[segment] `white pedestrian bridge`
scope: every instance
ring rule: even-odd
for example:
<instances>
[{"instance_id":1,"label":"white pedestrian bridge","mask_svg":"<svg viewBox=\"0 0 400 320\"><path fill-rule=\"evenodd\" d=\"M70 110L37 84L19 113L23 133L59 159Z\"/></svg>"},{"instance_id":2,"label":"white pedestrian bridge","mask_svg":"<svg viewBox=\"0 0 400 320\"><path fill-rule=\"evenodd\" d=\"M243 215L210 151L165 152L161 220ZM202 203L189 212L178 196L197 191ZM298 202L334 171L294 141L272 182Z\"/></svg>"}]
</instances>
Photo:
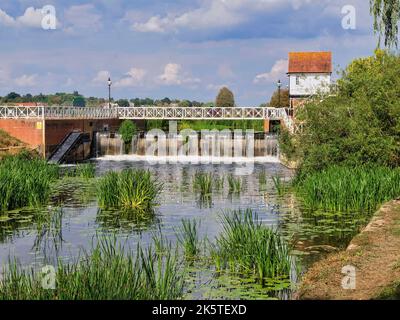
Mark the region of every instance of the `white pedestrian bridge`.
<instances>
[{"instance_id":1,"label":"white pedestrian bridge","mask_svg":"<svg viewBox=\"0 0 400 320\"><path fill-rule=\"evenodd\" d=\"M152 106L130 107L82 107L60 106L37 106L31 107L23 106L0 106L0 119L42 119L49 120L72 119L121 119L144 120L279 120L283 121L290 131L293 131L293 122L288 109L282 108L242 108L238 107L232 108L202 107L174 107Z\"/></svg>"}]
</instances>

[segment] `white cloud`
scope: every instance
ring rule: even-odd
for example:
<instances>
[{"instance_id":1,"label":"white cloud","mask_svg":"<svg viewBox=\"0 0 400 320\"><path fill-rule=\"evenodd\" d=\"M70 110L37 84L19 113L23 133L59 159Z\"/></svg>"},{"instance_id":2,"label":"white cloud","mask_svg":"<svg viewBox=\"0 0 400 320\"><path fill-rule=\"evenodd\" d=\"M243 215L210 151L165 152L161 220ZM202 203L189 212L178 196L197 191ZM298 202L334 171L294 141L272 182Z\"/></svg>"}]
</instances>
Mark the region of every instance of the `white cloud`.
<instances>
[{"instance_id":1,"label":"white cloud","mask_svg":"<svg viewBox=\"0 0 400 320\"><path fill-rule=\"evenodd\" d=\"M168 85L181 85L185 84L190 85L194 85L201 82L200 79L196 78L191 78L186 76L182 74L182 66L178 64L173 63L169 63L165 66L164 71L164 73L159 76L158 79L161 84Z\"/></svg>"},{"instance_id":2,"label":"white cloud","mask_svg":"<svg viewBox=\"0 0 400 320\"><path fill-rule=\"evenodd\" d=\"M219 28L224 28L238 25L251 19L252 14L262 12L270 11L280 7L289 6L296 10L305 4L327 2L331 0L210 0L203 0L200 7L183 13L179 15L168 14L163 17L157 15L150 17L147 21L141 22L135 22L132 27L139 32L153 32L157 33L172 32L178 32L186 29L197 30Z\"/></svg>"},{"instance_id":3,"label":"white cloud","mask_svg":"<svg viewBox=\"0 0 400 320\"><path fill-rule=\"evenodd\" d=\"M25 11L23 15L15 18L9 15L4 11L0 9L0 25L11 27L17 27L38 28L42 28L42 21L45 16L45 13L43 13L41 8L28 7ZM56 20L57 25L60 26L59 20Z\"/></svg>"},{"instance_id":4,"label":"white cloud","mask_svg":"<svg viewBox=\"0 0 400 320\"><path fill-rule=\"evenodd\" d=\"M129 72L127 73L125 77L117 81L115 84L116 87L130 87L139 85L145 77L147 73L147 71L143 69L137 68L131 68Z\"/></svg>"},{"instance_id":5,"label":"white cloud","mask_svg":"<svg viewBox=\"0 0 400 320\"><path fill-rule=\"evenodd\" d=\"M36 80L37 76L36 74L30 75L23 74L22 76L15 79L15 84L20 87L31 87L36 85Z\"/></svg>"},{"instance_id":6,"label":"white cloud","mask_svg":"<svg viewBox=\"0 0 400 320\"><path fill-rule=\"evenodd\" d=\"M257 75L254 80L254 83L267 82L274 82L278 80L286 74L288 70L288 60L277 60L269 72Z\"/></svg>"},{"instance_id":7,"label":"white cloud","mask_svg":"<svg viewBox=\"0 0 400 320\"><path fill-rule=\"evenodd\" d=\"M98 31L103 28L102 20L102 16L96 12L94 5L90 4L86 4L82 5L74 5L70 7L65 11L64 16L66 26L63 30L72 34L83 30Z\"/></svg>"},{"instance_id":8,"label":"white cloud","mask_svg":"<svg viewBox=\"0 0 400 320\"><path fill-rule=\"evenodd\" d=\"M105 70L102 70L101 72L100 70L92 81L93 83L98 84L105 84L110 76L110 72Z\"/></svg>"},{"instance_id":9,"label":"white cloud","mask_svg":"<svg viewBox=\"0 0 400 320\"><path fill-rule=\"evenodd\" d=\"M0 24L6 26L14 26L15 24L15 19L7 14L6 12L0 9Z\"/></svg>"},{"instance_id":10,"label":"white cloud","mask_svg":"<svg viewBox=\"0 0 400 320\"><path fill-rule=\"evenodd\" d=\"M23 26L34 28L41 28L42 26L42 20L44 16L43 12L42 14L42 9L35 9L34 7L30 7L28 8L27 8L24 14L16 19L17 24L19 24Z\"/></svg>"}]
</instances>

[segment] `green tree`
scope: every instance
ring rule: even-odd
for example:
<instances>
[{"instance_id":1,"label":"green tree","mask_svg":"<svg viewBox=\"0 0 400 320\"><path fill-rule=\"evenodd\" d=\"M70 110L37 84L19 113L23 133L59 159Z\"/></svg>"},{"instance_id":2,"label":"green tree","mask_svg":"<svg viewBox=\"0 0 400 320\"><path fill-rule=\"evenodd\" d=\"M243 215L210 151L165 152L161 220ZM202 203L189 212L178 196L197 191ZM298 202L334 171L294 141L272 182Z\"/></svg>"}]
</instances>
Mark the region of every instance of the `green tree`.
<instances>
[{"instance_id":1,"label":"green tree","mask_svg":"<svg viewBox=\"0 0 400 320\"><path fill-rule=\"evenodd\" d=\"M344 71L341 78L338 82L338 93L321 101L317 100L311 102L298 109L296 116L298 122L303 122L303 131L290 139L285 135L281 142L281 151L289 158L294 157L301 162L301 170L305 172L323 169L333 164L343 164L352 166L372 163L394 167L400 165L400 101L398 97L400 90L400 56L391 54L382 50L378 50L373 57L358 59L354 60Z\"/></svg>"},{"instance_id":2,"label":"green tree","mask_svg":"<svg viewBox=\"0 0 400 320\"><path fill-rule=\"evenodd\" d=\"M76 107L84 107L86 106L86 102L84 98L85 97L80 96L76 96L75 98L74 96L73 102L73 106Z\"/></svg>"},{"instance_id":3,"label":"green tree","mask_svg":"<svg viewBox=\"0 0 400 320\"><path fill-rule=\"evenodd\" d=\"M121 99L117 101L118 106L121 107L129 107L130 105L128 100L124 99Z\"/></svg>"},{"instance_id":4,"label":"green tree","mask_svg":"<svg viewBox=\"0 0 400 320\"><path fill-rule=\"evenodd\" d=\"M269 103L269 107L274 108L289 108L290 106L289 90L287 89L281 89L280 92L280 99L279 96L279 90L276 90L272 96L270 101Z\"/></svg>"},{"instance_id":5,"label":"green tree","mask_svg":"<svg viewBox=\"0 0 400 320\"><path fill-rule=\"evenodd\" d=\"M219 108L229 107L233 107L235 106L235 102L233 93L226 87L223 87L219 92L219 93L216 99L216 106Z\"/></svg>"},{"instance_id":6,"label":"green tree","mask_svg":"<svg viewBox=\"0 0 400 320\"><path fill-rule=\"evenodd\" d=\"M379 45L381 40L381 37L383 34L385 46L390 47L398 45L398 25L400 18L400 0L370 0L370 4L371 12L374 18L374 28L375 32L379 34Z\"/></svg>"},{"instance_id":7,"label":"green tree","mask_svg":"<svg viewBox=\"0 0 400 320\"><path fill-rule=\"evenodd\" d=\"M129 120L124 120L121 124L119 129L119 133L125 145L125 153L128 153L128 151L131 145L133 137L137 133L137 129L136 125L133 121Z\"/></svg>"}]
</instances>

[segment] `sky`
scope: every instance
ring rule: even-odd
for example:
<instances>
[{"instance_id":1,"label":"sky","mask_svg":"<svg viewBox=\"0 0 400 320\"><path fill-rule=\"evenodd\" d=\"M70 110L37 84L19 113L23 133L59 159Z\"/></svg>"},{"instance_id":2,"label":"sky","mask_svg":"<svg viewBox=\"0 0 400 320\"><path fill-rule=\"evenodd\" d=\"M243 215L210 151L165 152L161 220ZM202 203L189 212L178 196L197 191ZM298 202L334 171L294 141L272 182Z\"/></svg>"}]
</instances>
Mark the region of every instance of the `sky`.
<instances>
[{"instance_id":1,"label":"sky","mask_svg":"<svg viewBox=\"0 0 400 320\"><path fill-rule=\"evenodd\" d=\"M140 97L188 99L205 102L213 101L221 86L227 86L234 92L237 106L255 106L269 101L279 79L287 86L287 58L290 51L332 51L335 71L339 71L355 58L372 55L377 44L377 38L373 32L373 21L369 12L369 1L365 0L103 0L96 1L21 0L0 0L0 96L12 91L24 94L30 94L78 91L86 96L108 97L107 78L113 79L112 95L115 99Z\"/></svg>"}]
</instances>

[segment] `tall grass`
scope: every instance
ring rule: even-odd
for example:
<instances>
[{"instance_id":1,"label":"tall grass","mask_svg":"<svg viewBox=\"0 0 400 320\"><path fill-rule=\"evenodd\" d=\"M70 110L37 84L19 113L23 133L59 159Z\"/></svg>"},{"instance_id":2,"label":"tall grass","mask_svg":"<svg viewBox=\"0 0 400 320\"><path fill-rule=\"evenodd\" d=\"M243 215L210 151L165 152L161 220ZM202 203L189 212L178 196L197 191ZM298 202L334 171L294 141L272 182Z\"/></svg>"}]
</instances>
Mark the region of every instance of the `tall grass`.
<instances>
[{"instance_id":1,"label":"tall grass","mask_svg":"<svg viewBox=\"0 0 400 320\"><path fill-rule=\"evenodd\" d=\"M273 176L272 179L273 183L278 194L280 196L284 195L286 191L286 187L284 182L282 180L280 176Z\"/></svg>"},{"instance_id":2,"label":"tall grass","mask_svg":"<svg viewBox=\"0 0 400 320\"><path fill-rule=\"evenodd\" d=\"M154 206L157 205L156 199L162 188L160 183L156 182L149 171L141 170L126 169L121 172L109 172L99 180L98 189L98 195L99 205L104 208L119 208L131 210L138 214L144 214L152 212Z\"/></svg>"},{"instance_id":3,"label":"tall grass","mask_svg":"<svg viewBox=\"0 0 400 320\"><path fill-rule=\"evenodd\" d=\"M84 163L82 164L77 164L76 167L75 172L75 176L81 178L86 179L90 179L95 177L95 173L96 169L95 164L91 163Z\"/></svg>"},{"instance_id":4,"label":"tall grass","mask_svg":"<svg viewBox=\"0 0 400 320\"><path fill-rule=\"evenodd\" d=\"M198 229L199 225L197 221L193 220L194 221L183 219L181 228L178 231L177 237L178 241L182 246L187 257L193 257L197 255L199 251L199 238Z\"/></svg>"},{"instance_id":5,"label":"tall grass","mask_svg":"<svg viewBox=\"0 0 400 320\"><path fill-rule=\"evenodd\" d=\"M45 204L49 198L51 190L51 183L59 177L59 167L56 165L51 165L42 160L34 159L30 160L23 157L14 156L4 158L0 163L0 212L26 207L38 207Z\"/></svg>"},{"instance_id":6,"label":"tall grass","mask_svg":"<svg viewBox=\"0 0 400 320\"><path fill-rule=\"evenodd\" d=\"M257 216L250 210L244 211L235 211L231 213L224 214L222 218L222 223L223 231L216 240L216 244L212 251L212 256L218 271L227 270L234 273L245 274L253 274L262 285L267 278L284 277L289 277L293 263L290 255L290 251L285 242L276 231L262 225Z\"/></svg>"},{"instance_id":7,"label":"tall grass","mask_svg":"<svg viewBox=\"0 0 400 320\"><path fill-rule=\"evenodd\" d=\"M90 253L84 252L81 258L72 263L65 264L60 260L56 272L55 290L47 290L42 288L42 275L32 270L23 270L18 263L12 262L4 271L3 277L0 281L0 300L130 300L156 300L179 299L183 294L183 278L176 250L172 249L170 244L164 248L163 254L157 254L151 246L145 250L138 245L136 254L117 244L116 240L103 238L92 249Z\"/></svg>"},{"instance_id":8,"label":"tall grass","mask_svg":"<svg viewBox=\"0 0 400 320\"><path fill-rule=\"evenodd\" d=\"M373 212L383 203L400 196L400 168L392 169L384 167L370 166L362 166L354 168L338 166L334 166L320 172L311 173L304 177L296 180L296 191L301 196L306 207L314 210L319 209L342 212L357 211Z\"/></svg>"},{"instance_id":9,"label":"tall grass","mask_svg":"<svg viewBox=\"0 0 400 320\"><path fill-rule=\"evenodd\" d=\"M210 173L196 172L193 183L194 190L200 193L201 196L206 197L204 196L209 196L212 194L213 186L213 177L212 173Z\"/></svg>"},{"instance_id":10,"label":"tall grass","mask_svg":"<svg viewBox=\"0 0 400 320\"><path fill-rule=\"evenodd\" d=\"M219 191L223 190L225 182L225 178L226 177L217 175L218 174L200 172L196 172L194 176L193 183L193 189L197 192L199 192L202 197L210 196L212 194L213 190L215 191Z\"/></svg>"},{"instance_id":11,"label":"tall grass","mask_svg":"<svg viewBox=\"0 0 400 320\"><path fill-rule=\"evenodd\" d=\"M232 174L227 176L229 177L227 178L228 182L229 189L229 193L240 193L242 190L242 182L241 178L235 178Z\"/></svg>"}]
</instances>

